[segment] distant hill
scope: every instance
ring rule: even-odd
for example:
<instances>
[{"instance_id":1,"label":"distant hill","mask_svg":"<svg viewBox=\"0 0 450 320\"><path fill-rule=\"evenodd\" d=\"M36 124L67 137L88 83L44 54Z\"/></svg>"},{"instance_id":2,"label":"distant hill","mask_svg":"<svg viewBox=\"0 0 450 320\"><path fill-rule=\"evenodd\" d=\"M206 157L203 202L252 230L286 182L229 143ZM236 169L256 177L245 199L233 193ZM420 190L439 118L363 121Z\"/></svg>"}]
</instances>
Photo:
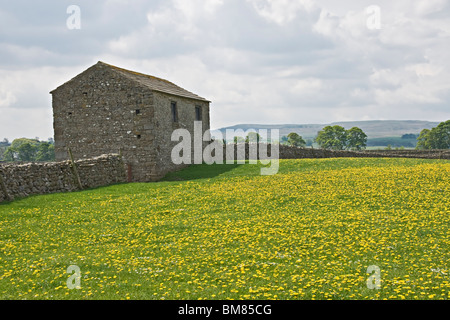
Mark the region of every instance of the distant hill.
<instances>
[{"instance_id":1,"label":"distant hill","mask_svg":"<svg viewBox=\"0 0 450 320\"><path fill-rule=\"evenodd\" d=\"M369 139L392 137L400 137L405 134L418 134L425 128L430 129L437 126L440 122L434 122L415 120L376 120L372 121L361 121L335 122L328 124L283 124L277 125L255 124L240 124L228 127L217 129L224 133L226 129L242 129L245 131L249 129L253 129L257 130L262 129L280 129L280 136L285 136L292 132L296 132L304 138L306 139L315 138L318 132L327 125L340 125L347 129L354 127L359 127L367 134Z\"/></svg>"}]
</instances>

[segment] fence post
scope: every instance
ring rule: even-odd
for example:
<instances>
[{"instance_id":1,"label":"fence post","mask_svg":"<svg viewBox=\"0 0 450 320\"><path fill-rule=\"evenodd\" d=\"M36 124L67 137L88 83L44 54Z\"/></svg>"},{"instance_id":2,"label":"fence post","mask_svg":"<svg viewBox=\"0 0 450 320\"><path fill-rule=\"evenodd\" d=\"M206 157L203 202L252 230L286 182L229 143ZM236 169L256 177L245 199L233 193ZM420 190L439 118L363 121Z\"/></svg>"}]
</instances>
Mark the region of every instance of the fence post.
<instances>
[{"instance_id":1,"label":"fence post","mask_svg":"<svg viewBox=\"0 0 450 320\"><path fill-rule=\"evenodd\" d=\"M78 172L74 159L72 152L70 148L68 148L68 152L70 157L71 166L73 174L74 174L76 181L80 190L84 190L83 189L80 177L78 173Z\"/></svg>"},{"instance_id":2,"label":"fence post","mask_svg":"<svg viewBox=\"0 0 450 320\"><path fill-rule=\"evenodd\" d=\"M119 158L122 164L123 171L124 177L128 182L131 182L130 173L131 169L129 164L125 164L124 160L123 159L123 149L121 148L119 148ZM120 180L121 183L124 180Z\"/></svg>"},{"instance_id":3,"label":"fence post","mask_svg":"<svg viewBox=\"0 0 450 320\"><path fill-rule=\"evenodd\" d=\"M3 176L2 177L3 173L1 169L0 172L0 187L5 196L6 200L8 201L12 201L13 199L9 194L6 187L6 184L4 183Z\"/></svg>"},{"instance_id":4,"label":"fence post","mask_svg":"<svg viewBox=\"0 0 450 320\"><path fill-rule=\"evenodd\" d=\"M133 180L132 167L130 163L128 163L127 166L127 179L130 184Z\"/></svg>"}]
</instances>

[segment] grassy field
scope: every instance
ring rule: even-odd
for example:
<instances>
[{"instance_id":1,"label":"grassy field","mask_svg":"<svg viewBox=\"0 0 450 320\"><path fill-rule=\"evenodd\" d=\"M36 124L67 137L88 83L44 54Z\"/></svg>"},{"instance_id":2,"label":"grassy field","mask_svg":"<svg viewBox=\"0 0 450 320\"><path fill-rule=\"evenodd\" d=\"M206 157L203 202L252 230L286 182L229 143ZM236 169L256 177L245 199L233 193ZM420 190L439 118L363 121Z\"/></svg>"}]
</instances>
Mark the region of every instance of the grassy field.
<instances>
[{"instance_id":1,"label":"grassy field","mask_svg":"<svg viewBox=\"0 0 450 320\"><path fill-rule=\"evenodd\" d=\"M0 299L450 299L450 182L450 161L442 160L343 158L327 159L281 160L279 174L272 176L259 176L259 165L234 165L194 166L183 171L171 174L162 182L118 185L75 193L38 196L0 205ZM69 290L67 267L77 265L81 272L81 289ZM373 265L380 268L381 289L369 289L367 268Z\"/></svg>"}]
</instances>

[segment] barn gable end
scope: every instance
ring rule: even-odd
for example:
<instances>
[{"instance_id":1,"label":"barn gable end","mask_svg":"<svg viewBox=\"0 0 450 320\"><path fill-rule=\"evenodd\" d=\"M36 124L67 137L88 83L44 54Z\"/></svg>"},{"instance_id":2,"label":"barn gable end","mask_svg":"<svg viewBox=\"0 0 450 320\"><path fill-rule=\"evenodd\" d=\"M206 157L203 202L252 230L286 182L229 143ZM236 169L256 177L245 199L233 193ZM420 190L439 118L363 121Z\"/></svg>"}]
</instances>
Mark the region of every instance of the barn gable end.
<instances>
[{"instance_id":1,"label":"barn gable end","mask_svg":"<svg viewBox=\"0 0 450 320\"><path fill-rule=\"evenodd\" d=\"M69 147L76 159L90 158L104 154L121 152L132 181L155 181L164 176L167 172L179 169L181 165L174 165L171 160L171 150L175 143L170 140L173 130L184 127L192 132L196 118L196 108L200 108L202 115L203 131L209 130L209 101L194 94L166 80L116 67L102 62L98 63L52 91L56 161L68 159L67 151ZM171 107L172 102L177 104L178 121L173 121Z\"/></svg>"}]
</instances>

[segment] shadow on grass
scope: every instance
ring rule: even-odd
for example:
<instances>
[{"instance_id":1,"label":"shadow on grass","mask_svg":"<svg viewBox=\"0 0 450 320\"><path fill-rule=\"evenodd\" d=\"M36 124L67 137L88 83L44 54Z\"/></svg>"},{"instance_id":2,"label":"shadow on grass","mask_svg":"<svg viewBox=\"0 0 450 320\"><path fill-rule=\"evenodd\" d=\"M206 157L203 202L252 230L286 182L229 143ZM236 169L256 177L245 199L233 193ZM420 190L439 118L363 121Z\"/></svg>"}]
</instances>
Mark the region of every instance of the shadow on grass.
<instances>
[{"instance_id":1,"label":"shadow on grass","mask_svg":"<svg viewBox=\"0 0 450 320\"><path fill-rule=\"evenodd\" d=\"M192 165L186 168L179 171L168 173L161 181L184 181L201 179L205 179L214 178L233 170L243 165L241 164L232 164L228 165L222 164L213 164L211 165L204 164L200 165Z\"/></svg>"},{"instance_id":2,"label":"shadow on grass","mask_svg":"<svg viewBox=\"0 0 450 320\"><path fill-rule=\"evenodd\" d=\"M136 194L138 185L141 185L144 191L142 192L148 192L147 188L149 185L157 187L157 183L117 183L115 184L66 192L60 192L41 194L34 194L24 197L17 197L12 201L6 201L0 202L0 206L7 206L12 203L19 206L23 203L24 206L40 205L40 203L44 197L49 196L44 200L48 202L55 201L66 200L71 197L75 197L79 193L88 194L85 192L89 192L101 194L106 190L109 195ZM239 170L234 173L230 172L244 165L242 164L235 164L217 164L209 165L205 164L199 165L192 165L179 171L169 173L162 179L157 182L163 182L184 181L215 178L222 175L231 176L240 175L244 174ZM247 175L249 174L247 166L247 171L243 172ZM115 186L120 186L120 188L111 188ZM257 172L258 168L257 166L254 172Z\"/></svg>"},{"instance_id":3,"label":"shadow on grass","mask_svg":"<svg viewBox=\"0 0 450 320\"><path fill-rule=\"evenodd\" d=\"M23 202L25 206L29 207L40 206L40 205L44 197L46 202L66 200L72 196L76 197L76 194L86 194L86 192L103 192L100 190L106 189L110 189L111 187L118 186L124 187L130 184L128 183L114 183L114 184L102 186L88 188L80 190L64 191L53 192L45 193L39 193L31 194L27 196L23 197L16 197L11 201L6 201L0 202L0 207L4 205L5 206L12 204L19 205Z\"/></svg>"}]
</instances>

